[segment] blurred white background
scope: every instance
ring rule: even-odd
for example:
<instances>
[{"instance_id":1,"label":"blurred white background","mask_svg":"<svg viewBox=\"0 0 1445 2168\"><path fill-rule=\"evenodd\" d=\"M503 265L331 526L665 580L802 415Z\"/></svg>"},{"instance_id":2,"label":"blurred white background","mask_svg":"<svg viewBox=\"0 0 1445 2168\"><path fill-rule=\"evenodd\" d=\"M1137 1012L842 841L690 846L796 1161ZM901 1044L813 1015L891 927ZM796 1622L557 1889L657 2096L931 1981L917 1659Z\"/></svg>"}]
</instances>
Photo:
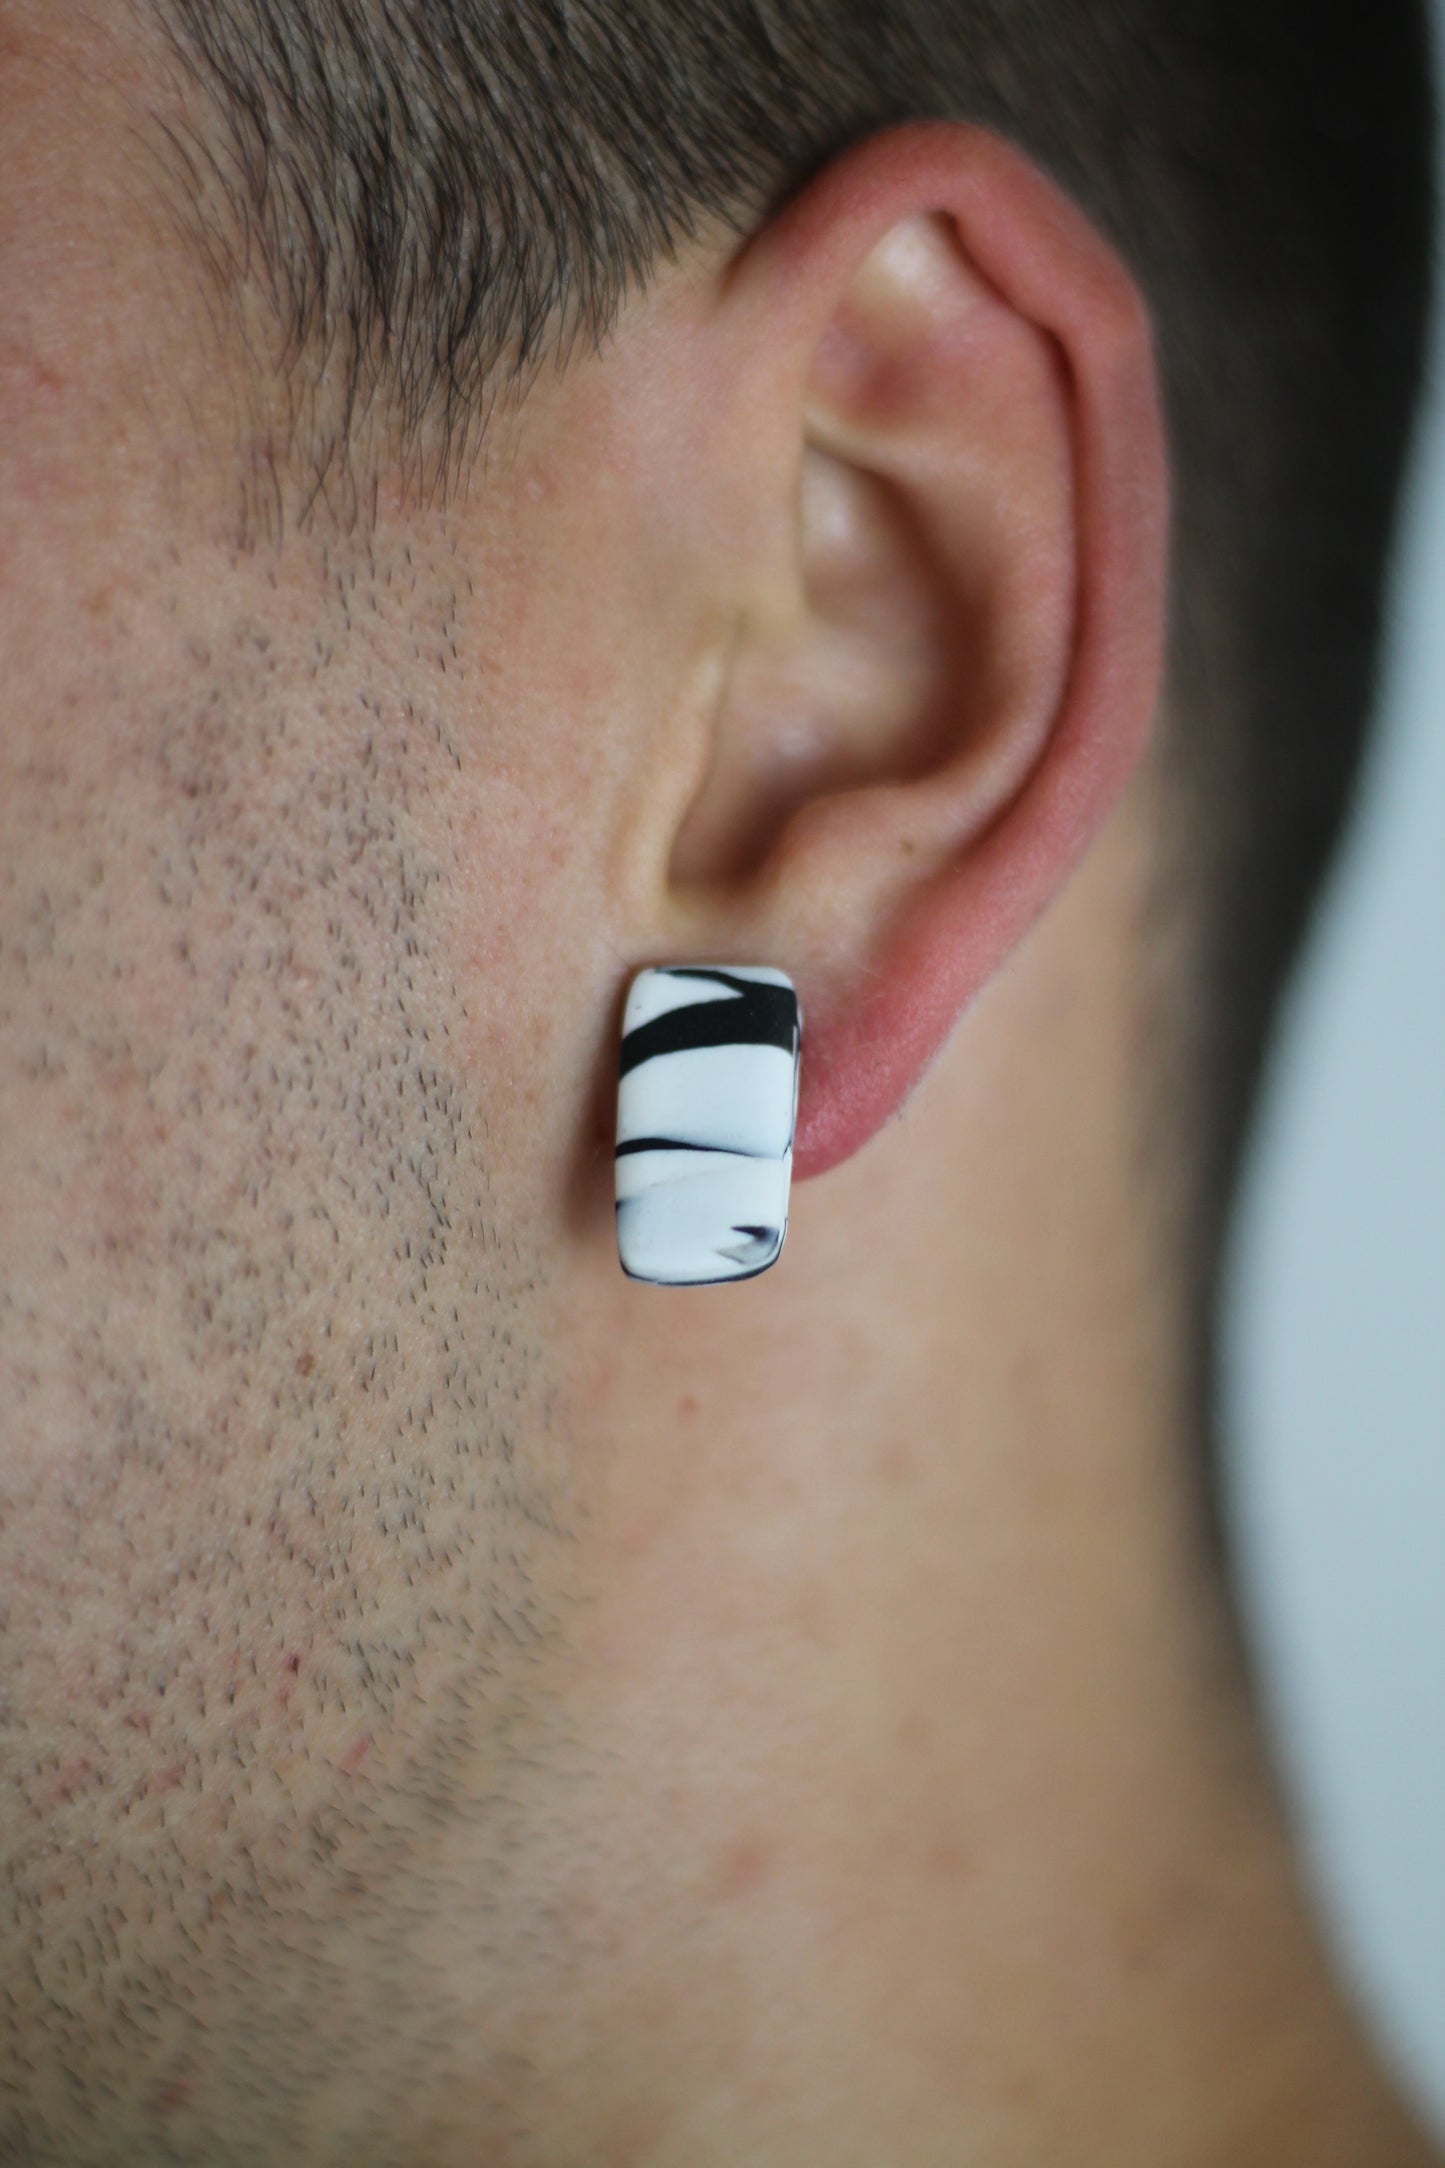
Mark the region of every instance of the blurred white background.
<instances>
[{"instance_id":1,"label":"blurred white background","mask_svg":"<svg viewBox=\"0 0 1445 2168\"><path fill-rule=\"evenodd\" d=\"M1379 733L1357 822L1293 993L1238 1218L1228 1313L1231 1508L1245 1600L1284 1769L1334 1943L1400 2076L1445 2139L1445 294L1395 596L1395 630ZM1445 0L1437 0L1437 40L1445 46Z\"/></svg>"}]
</instances>

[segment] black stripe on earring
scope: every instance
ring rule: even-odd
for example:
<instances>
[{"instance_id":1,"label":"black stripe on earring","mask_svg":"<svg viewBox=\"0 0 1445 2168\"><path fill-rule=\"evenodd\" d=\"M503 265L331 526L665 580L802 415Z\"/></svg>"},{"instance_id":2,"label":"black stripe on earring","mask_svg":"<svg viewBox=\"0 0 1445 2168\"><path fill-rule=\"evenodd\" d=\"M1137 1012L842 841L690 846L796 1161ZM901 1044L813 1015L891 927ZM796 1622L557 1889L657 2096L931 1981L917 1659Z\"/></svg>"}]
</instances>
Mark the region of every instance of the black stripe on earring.
<instances>
[{"instance_id":1,"label":"black stripe on earring","mask_svg":"<svg viewBox=\"0 0 1445 2168\"><path fill-rule=\"evenodd\" d=\"M654 1018L627 1034L621 1042L620 1073L623 1077L643 1063L663 1055L707 1047L748 1044L774 1046L791 1055L796 1053L799 1033L799 1005L794 990L769 983L744 980L714 969L675 967L668 975L706 979L729 988L737 998L685 1004Z\"/></svg>"},{"instance_id":2,"label":"black stripe on earring","mask_svg":"<svg viewBox=\"0 0 1445 2168\"><path fill-rule=\"evenodd\" d=\"M691 1140L650 1137L618 1143L614 1157L619 1158L640 1153L660 1150L711 1153L717 1153L736 1158L774 1158L773 1154L756 1154L738 1150L731 1146L700 1143Z\"/></svg>"}]
</instances>

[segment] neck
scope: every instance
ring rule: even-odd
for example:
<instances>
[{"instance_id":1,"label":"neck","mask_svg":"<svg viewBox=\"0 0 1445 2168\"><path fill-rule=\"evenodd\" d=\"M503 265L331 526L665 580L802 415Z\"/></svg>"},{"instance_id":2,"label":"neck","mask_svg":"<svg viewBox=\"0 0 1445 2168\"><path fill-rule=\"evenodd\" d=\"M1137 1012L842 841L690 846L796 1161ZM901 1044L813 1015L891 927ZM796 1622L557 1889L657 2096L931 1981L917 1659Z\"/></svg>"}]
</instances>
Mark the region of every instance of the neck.
<instances>
[{"instance_id":1,"label":"neck","mask_svg":"<svg viewBox=\"0 0 1445 2168\"><path fill-rule=\"evenodd\" d=\"M718 2158L840 2158L865 2124L860 2158L954 2159L1183 2160L1275 2168L1431 2160L1395 2104L1331 1978L1298 1881L1201 1518L1179 1379L1180 1328L1126 1127L1136 1087L1125 1071L1127 996L1084 958L1113 953L1098 915L1123 911L1139 862L1126 815L1091 872L962 1027L906 1116L860 1160L796 1198L791 1256L768 1282L693 1299L621 1297L587 1401L625 1412L598 1507L616 1568L599 1611L599 1673L617 1731L671 1774L661 1824L638 1841L667 1858L681 1826L706 1869L707 1943L723 2003L703 2037L636 2040L630 2050L692 2097L716 2094L712 2049L759 2059L746 2128L731 2128ZM760 2040L748 2011L787 2009L786 2031ZM801 2103L844 2124L799 2138ZM710 2158L689 2134L657 2160ZM867 2087L839 2092L838 2070L869 2072Z\"/></svg>"}]
</instances>

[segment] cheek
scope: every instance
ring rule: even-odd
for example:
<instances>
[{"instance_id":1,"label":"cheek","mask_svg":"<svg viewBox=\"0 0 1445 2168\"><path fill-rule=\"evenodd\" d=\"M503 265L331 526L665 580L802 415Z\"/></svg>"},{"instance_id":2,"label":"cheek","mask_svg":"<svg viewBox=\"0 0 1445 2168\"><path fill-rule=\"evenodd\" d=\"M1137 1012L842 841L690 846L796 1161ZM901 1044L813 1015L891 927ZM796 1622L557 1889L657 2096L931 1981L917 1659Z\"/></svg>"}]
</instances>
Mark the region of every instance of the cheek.
<instances>
[{"instance_id":1,"label":"cheek","mask_svg":"<svg viewBox=\"0 0 1445 2168\"><path fill-rule=\"evenodd\" d=\"M608 881L621 793L617 747L598 719L611 678L599 689L595 670L584 694L567 691L568 667L540 680L534 664L527 686L508 685L498 672L498 723L479 727L446 809L447 933L464 1018L462 1051L467 1073L485 1090L494 1134L512 1171L538 1185L523 1209L551 1212L564 1203L574 1163L616 1117L613 1083L615 1011L627 970Z\"/></svg>"},{"instance_id":2,"label":"cheek","mask_svg":"<svg viewBox=\"0 0 1445 2168\"><path fill-rule=\"evenodd\" d=\"M571 806L546 795L542 777L501 778L485 772L473 785L452 837L451 930L463 994L487 1052L505 1066L520 1052L545 1063L574 994L580 957L590 949L589 933L596 913L588 877L598 842L586 798Z\"/></svg>"}]
</instances>

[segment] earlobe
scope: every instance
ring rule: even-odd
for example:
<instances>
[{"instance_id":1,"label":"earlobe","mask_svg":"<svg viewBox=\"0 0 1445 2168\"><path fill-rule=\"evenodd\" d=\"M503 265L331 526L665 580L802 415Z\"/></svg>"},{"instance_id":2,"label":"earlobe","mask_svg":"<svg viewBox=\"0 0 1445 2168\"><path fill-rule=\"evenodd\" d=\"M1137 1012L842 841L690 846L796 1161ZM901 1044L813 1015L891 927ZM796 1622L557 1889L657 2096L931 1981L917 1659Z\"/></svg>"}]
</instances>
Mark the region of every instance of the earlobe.
<instances>
[{"instance_id":1,"label":"earlobe","mask_svg":"<svg viewBox=\"0 0 1445 2168\"><path fill-rule=\"evenodd\" d=\"M1161 671L1167 512L1162 428L1147 316L1134 284L1108 245L1038 170L988 133L939 123L879 135L837 161L748 246L730 282L729 330L753 379L759 456L750 484L796 532L793 605L751 613L717 714L710 768L674 840L670 894L692 938L764 954L794 973L810 1015L794 1158L798 1178L821 1173L855 1153L905 1101L962 1012L1055 894L1116 801L1146 742ZM792 439L792 473L779 480L778 445Z\"/></svg>"}]
</instances>

